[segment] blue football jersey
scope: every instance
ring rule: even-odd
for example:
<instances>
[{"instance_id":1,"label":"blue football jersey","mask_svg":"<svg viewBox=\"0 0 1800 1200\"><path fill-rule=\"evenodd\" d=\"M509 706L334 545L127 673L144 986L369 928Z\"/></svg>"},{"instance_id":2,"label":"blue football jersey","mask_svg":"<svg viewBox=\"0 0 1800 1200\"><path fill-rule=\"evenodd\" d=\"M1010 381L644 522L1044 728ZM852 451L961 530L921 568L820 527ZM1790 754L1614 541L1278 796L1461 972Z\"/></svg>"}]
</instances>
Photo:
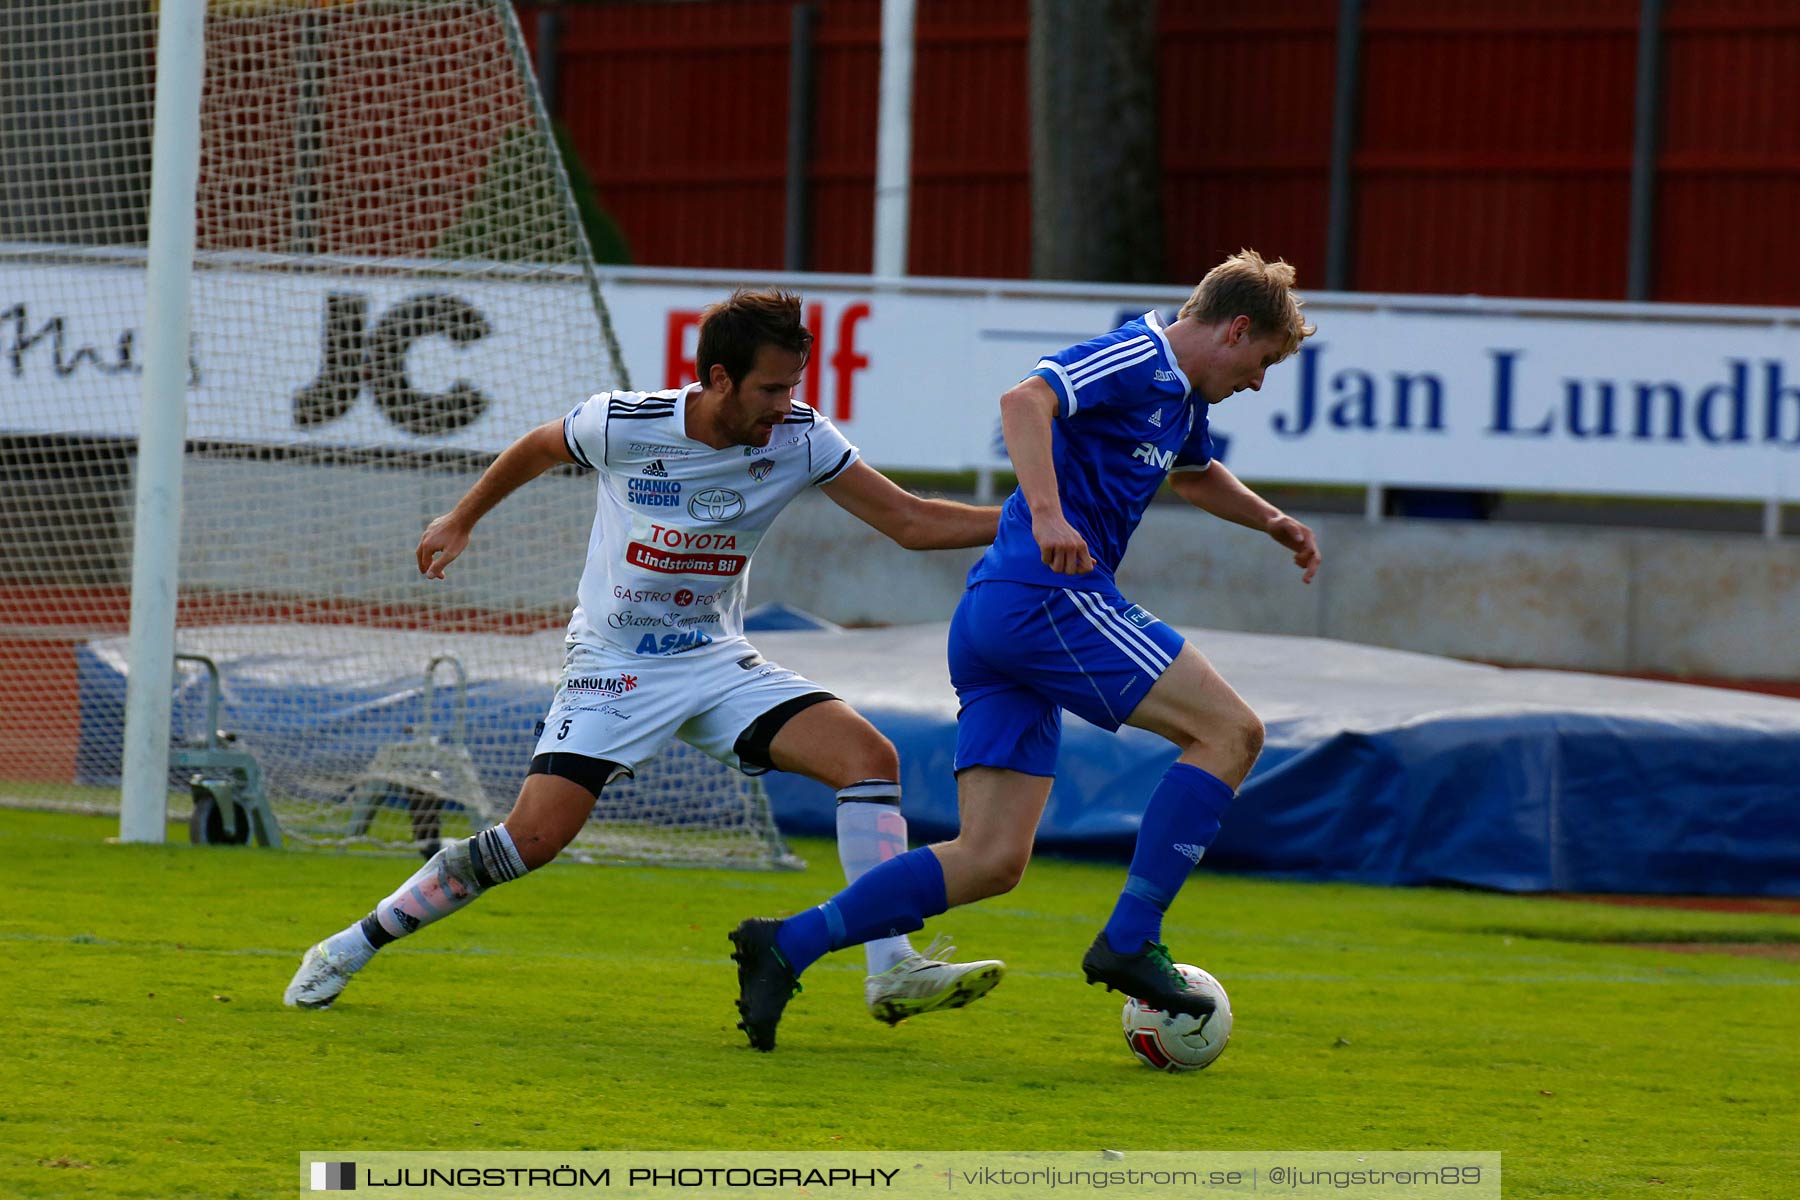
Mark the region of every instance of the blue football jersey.
<instances>
[{"instance_id":1,"label":"blue football jersey","mask_svg":"<svg viewBox=\"0 0 1800 1200\"><path fill-rule=\"evenodd\" d=\"M1033 536L1030 511L1022 491L1016 490L1005 503L995 542L967 576L969 585L992 579L1087 590L1110 587L1129 538L1170 470L1200 470L1210 465L1213 455L1204 400L1192 395L1191 385L1171 352L1159 313L1152 311L1107 334L1043 358L1032 374L1045 380L1057 395L1060 410L1053 424L1053 456L1065 518L1085 539L1097 566L1083 576L1061 575L1046 566Z\"/></svg>"}]
</instances>

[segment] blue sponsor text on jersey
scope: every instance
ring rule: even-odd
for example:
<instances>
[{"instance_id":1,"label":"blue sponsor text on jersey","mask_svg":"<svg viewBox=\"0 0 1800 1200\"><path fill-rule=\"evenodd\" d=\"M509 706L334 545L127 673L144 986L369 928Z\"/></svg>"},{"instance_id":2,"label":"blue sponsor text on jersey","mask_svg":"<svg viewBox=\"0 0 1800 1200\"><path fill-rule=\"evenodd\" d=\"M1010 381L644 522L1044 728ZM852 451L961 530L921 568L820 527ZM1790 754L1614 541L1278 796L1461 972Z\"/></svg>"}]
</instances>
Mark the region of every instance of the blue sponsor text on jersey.
<instances>
[{"instance_id":1,"label":"blue sponsor text on jersey","mask_svg":"<svg viewBox=\"0 0 1800 1200\"><path fill-rule=\"evenodd\" d=\"M628 481L628 497L631 502L646 507L673 507L680 503L681 486L679 482L666 479L633 478Z\"/></svg>"},{"instance_id":2,"label":"blue sponsor text on jersey","mask_svg":"<svg viewBox=\"0 0 1800 1200\"><path fill-rule=\"evenodd\" d=\"M659 637L654 634L644 634L634 652L641 655L670 655L712 644L714 638L695 629L687 632L663 634Z\"/></svg>"}]
</instances>

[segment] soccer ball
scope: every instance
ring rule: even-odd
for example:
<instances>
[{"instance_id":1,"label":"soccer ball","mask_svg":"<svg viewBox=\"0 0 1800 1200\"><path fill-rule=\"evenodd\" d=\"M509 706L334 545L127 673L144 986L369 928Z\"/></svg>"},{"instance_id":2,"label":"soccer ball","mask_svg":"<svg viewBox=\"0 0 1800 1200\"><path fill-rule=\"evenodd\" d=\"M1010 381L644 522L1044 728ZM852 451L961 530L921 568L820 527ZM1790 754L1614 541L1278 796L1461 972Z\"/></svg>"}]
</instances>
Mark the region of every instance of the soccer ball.
<instances>
[{"instance_id":1,"label":"soccer ball","mask_svg":"<svg viewBox=\"0 0 1800 1200\"><path fill-rule=\"evenodd\" d=\"M1224 1052L1233 1026L1229 999L1222 985L1208 972L1187 964L1176 964L1176 968L1187 981L1189 987L1212 995L1216 1005L1214 1013L1206 1018L1168 1013L1129 998L1123 1006L1122 1023L1125 1040L1136 1057L1146 1065L1167 1072L1197 1071L1208 1066Z\"/></svg>"}]
</instances>

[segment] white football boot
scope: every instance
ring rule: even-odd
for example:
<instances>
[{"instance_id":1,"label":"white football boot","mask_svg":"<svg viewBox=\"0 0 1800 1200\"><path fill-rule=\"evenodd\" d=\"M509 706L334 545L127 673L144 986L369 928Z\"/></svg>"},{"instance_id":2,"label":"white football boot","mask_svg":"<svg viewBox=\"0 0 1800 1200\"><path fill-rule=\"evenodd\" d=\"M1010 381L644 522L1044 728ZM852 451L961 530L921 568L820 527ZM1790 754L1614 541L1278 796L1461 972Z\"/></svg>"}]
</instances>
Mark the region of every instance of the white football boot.
<instances>
[{"instance_id":1,"label":"white football boot","mask_svg":"<svg viewBox=\"0 0 1800 1200\"><path fill-rule=\"evenodd\" d=\"M330 1007L362 964L356 964L346 955L333 953L324 941L309 948L283 996L285 1006L318 1009Z\"/></svg>"},{"instance_id":2,"label":"white football boot","mask_svg":"<svg viewBox=\"0 0 1800 1200\"><path fill-rule=\"evenodd\" d=\"M872 1016L892 1026L912 1016L939 1010L964 1007L993 989L1004 976L1005 964L997 959L960 963L939 960L954 953L954 945L941 933L922 954L915 952L885 972L865 978L865 1001Z\"/></svg>"}]
</instances>

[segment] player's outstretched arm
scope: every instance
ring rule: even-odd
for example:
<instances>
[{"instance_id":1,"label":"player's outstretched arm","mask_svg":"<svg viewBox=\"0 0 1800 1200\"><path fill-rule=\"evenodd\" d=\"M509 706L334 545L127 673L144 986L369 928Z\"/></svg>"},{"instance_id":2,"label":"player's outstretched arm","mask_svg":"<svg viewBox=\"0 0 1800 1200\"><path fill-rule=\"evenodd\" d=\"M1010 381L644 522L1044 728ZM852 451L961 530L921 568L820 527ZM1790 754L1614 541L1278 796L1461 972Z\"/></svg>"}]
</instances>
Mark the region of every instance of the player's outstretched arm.
<instances>
[{"instance_id":1,"label":"player's outstretched arm","mask_svg":"<svg viewBox=\"0 0 1800 1200\"><path fill-rule=\"evenodd\" d=\"M452 510L436 518L426 528L416 548L418 570L429 578L443 579L445 568L465 550L475 523L510 493L555 466L573 462L564 438L561 418L542 425L519 438L495 460Z\"/></svg>"},{"instance_id":2,"label":"player's outstretched arm","mask_svg":"<svg viewBox=\"0 0 1800 1200\"><path fill-rule=\"evenodd\" d=\"M1000 508L987 506L973 506L948 500L920 498L911 494L866 463L859 461L819 489L842 508L906 549L921 550L984 546L991 543L996 532Z\"/></svg>"},{"instance_id":3,"label":"player's outstretched arm","mask_svg":"<svg viewBox=\"0 0 1800 1200\"><path fill-rule=\"evenodd\" d=\"M1042 379L1032 375L1012 388L1001 397L1002 428L1014 471L1031 513L1033 533L1044 563L1058 573L1076 575L1093 571L1094 561L1084 538L1065 518L1054 464L1052 423L1060 409L1056 393Z\"/></svg>"},{"instance_id":4,"label":"player's outstretched arm","mask_svg":"<svg viewBox=\"0 0 1800 1200\"><path fill-rule=\"evenodd\" d=\"M1170 477L1171 488L1187 502L1218 517L1264 532L1293 553L1294 564L1303 571L1302 582L1311 583L1323 561L1313 531L1306 525L1284 513L1258 495L1215 459L1205 470L1173 472Z\"/></svg>"}]
</instances>

